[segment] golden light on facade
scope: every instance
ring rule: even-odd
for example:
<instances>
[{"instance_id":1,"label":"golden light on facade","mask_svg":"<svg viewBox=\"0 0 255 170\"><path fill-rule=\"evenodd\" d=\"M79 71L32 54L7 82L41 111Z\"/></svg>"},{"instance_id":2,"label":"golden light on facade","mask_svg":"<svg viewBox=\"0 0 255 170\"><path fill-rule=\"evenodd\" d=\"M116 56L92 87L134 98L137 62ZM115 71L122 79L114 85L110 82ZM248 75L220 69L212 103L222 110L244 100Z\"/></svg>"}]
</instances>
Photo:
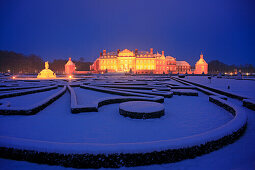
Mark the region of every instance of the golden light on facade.
<instances>
[{"instance_id":1,"label":"golden light on facade","mask_svg":"<svg viewBox=\"0 0 255 170\"><path fill-rule=\"evenodd\" d=\"M13 75L12 79L16 79L15 75L14 77Z\"/></svg>"},{"instance_id":2,"label":"golden light on facade","mask_svg":"<svg viewBox=\"0 0 255 170\"><path fill-rule=\"evenodd\" d=\"M153 48L151 48L150 51L138 51L136 48L134 52L127 49L125 49L122 51L118 50L114 52L106 52L106 50L103 50L103 53L100 53L100 57L96 59L96 61L90 66L90 70L96 73L117 72L121 73L122 72L129 72L139 74L146 74L150 73L157 74L166 74L171 73L175 74L179 73L183 74L187 73L189 74L193 73L189 64L185 61L176 61L176 58L170 56L166 56L163 50L161 54L159 53L153 53ZM200 59L197 63L195 73L198 74L203 74L201 73L207 74L208 70L208 65L203 58L203 56L201 53Z\"/></svg>"},{"instance_id":3,"label":"golden light on facade","mask_svg":"<svg viewBox=\"0 0 255 170\"><path fill-rule=\"evenodd\" d=\"M69 75L69 79L72 79L72 75Z\"/></svg>"}]
</instances>

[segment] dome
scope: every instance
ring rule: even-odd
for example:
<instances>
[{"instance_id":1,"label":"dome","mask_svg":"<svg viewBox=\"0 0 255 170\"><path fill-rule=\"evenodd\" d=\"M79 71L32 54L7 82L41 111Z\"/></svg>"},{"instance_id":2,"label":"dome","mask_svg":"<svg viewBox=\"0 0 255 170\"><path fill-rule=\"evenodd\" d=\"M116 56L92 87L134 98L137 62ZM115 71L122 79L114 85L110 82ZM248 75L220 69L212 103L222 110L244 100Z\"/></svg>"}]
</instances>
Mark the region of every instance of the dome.
<instances>
[{"instance_id":1,"label":"dome","mask_svg":"<svg viewBox=\"0 0 255 170\"><path fill-rule=\"evenodd\" d=\"M179 66L190 66L190 64L185 61L176 61L176 65Z\"/></svg>"},{"instance_id":2,"label":"dome","mask_svg":"<svg viewBox=\"0 0 255 170\"><path fill-rule=\"evenodd\" d=\"M202 58L201 60L201 58L195 63L198 64L207 64L205 60Z\"/></svg>"},{"instance_id":3,"label":"dome","mask_svg":"<svg viewBox=\"0 0 255 170\"><path fill-rule=\"evenodd\" d=\"M171 56L166 56L166 59L171 60L175 60L175 58Z\"/></svg>"},{"instance_id":4,"label":"dome","mask_svg":"<svg viewBox=\"0 0 255 170\"><path fill-rule=\"evenodd\" d=\"M131 51L127 49L122 50L124 51L120 51L118 55L121 56L134 56L134 53Z\"/></svg>"},{"instance_id":5,"label":"dome","mask_svg":"<svg viewBox=\"0 0 255 170\"><path fill-rule=\"evenodd\" d=\"M203 59L203 54L201 52L200 58L196 63L196 65L207 65L206 61Z\"/></svg>"}]
</instances>

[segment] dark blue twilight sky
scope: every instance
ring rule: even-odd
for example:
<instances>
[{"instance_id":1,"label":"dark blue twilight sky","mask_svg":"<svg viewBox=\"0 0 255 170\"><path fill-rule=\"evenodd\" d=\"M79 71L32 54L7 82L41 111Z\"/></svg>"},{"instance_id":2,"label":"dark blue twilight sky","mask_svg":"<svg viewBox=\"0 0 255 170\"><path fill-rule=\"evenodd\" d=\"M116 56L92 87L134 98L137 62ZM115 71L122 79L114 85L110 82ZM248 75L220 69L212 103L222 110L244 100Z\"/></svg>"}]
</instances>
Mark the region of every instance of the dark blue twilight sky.
<instances>
[{"instance_id":1,"label":"dark blue twilight sky","mask_svg":"<svg viewBox=\"0 0 255 170\"><path fill-rule=\"evenodd\" d=\"M156 51L164 50L167 55L171 55L177 58L177 60L186 60L192 65L198 60L201 49L204 53L206 61L217 59L229 64L242 64L249 63L255 65L255 2L250 0L152 0L52 0L0 0L0 50L11 50L25 54L29 54L33 53L39 55L45 60L51 60L60 58L65 59L70 56L74 59L78 59L83 56L87 62L95 60L103 49L109 51L126 48L130 49L147 50L152 47Z\"/></svg>"}]
</instances>

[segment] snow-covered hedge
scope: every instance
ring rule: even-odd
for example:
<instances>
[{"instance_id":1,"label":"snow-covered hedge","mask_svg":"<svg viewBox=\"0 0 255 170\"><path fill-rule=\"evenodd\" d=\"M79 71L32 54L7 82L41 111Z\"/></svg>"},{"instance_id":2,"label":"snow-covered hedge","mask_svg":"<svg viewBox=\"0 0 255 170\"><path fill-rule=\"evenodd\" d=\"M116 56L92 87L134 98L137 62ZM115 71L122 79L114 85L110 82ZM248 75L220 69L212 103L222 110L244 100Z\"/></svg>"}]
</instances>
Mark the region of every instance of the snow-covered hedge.
<instances>
[{"instance_id":1,"label":"snow-covered hedge","mask_svg":"<svg viewBox=\"0 0 255 170\"><path fill-rule=\"evenodd\" d=\"M227 97L218 93L216 93L205 88L197 86L195 86L189 83L185 82L183 82L183 81L176 78L173 78L174 80L187 85L191 85L186 87L189 87L190 89L192 88L200 91L208 95L213 95L225 100L227 100Z\"/></svg>"},{"instance_id":2,"label":"snow-covered hedge","mask_svg":"<svg viewBox=\"0 0 255 170\"><path fill-rule=\"evenodd\" d=\"M35 114L43 109L52 103L65 93L66 89L66 86L64 86L61 90L53 94L47 98L35 104L25 107L10 107L7 105L0 105L0 114L3 115L30 115ZM42 89L45 90L45 88ZM55 88L54 86L53 88ZM39 90L40 92L40 89Z\"/></svg>"},{"instance_id":3,"label":"snow-covered hedge","mask_svg":"<svg viewBox=\"0 0 255 170\"><path fill-rule=\"evenodd\" d=\"M212 91L218 93L232 98L236 98L240 100L246 99L247 97L242 96L238 94L236 94L232 92L231 93L227 91L221 90L214 88L203 85L196 83L185 80L182 80L182 81L198 86ZM174 80L177 80L175 77Z\"/></svg>"},{"instance_id":4,"label":"snow-covered hedge","mask_svg":"<svg viewBox=\"0 0 255 170\"><path fill-rule=\"evenodd\" d=\"M244 106L253 110L255 110L255 99L244 99L243 102L243 106Z\"/></svg>"},{"instance_id":5,"label":"snow-covered hedge","mask_svg":"<svg viewBox=\"0 0 255 170\"><path fill-rule=\"evenodd\" d=\"M173 92L167 91L163 91L156 89L152 89L152 91L135 90L133 89L117 89L120 91L132 92L137 93L147 94L151 95L162 96L168 98L172 97L173 96Z\"/></svg>"},{"instance_id":6,"label":"snow-covered hedge","mask_svg":"<svg viewBox=\"0 0 255 170\"><path fill-rule=\"evenodd\" d=\"M112 168L136 166L167 163L180 161L186 159L190 159L217 150L226 145L232 143L240 137L245 130L247 118L246 113L240 108L216 96L210 96L209 100L214 103L224 108L232 113L234 117L232 120L221 126L215 129L196 135L174 139L169 139L153 141L130 143L114 143L110 144L100 143L69 143L59 142L43 141L10 137L0 136L0 157L11 159L28 161L53 165L60 165L68 167L81 168L98 168L103 167Z\"/></svg>"},{"instance_id":7,"label":"snow-covered hedge","mask_svg":"<svg viewBox=\"0 0 255 170\"><path fill-rule=\"evenodd\" d=\"M94 87L85 85L81 85L81 87L86 88L93 90L104 92L128 96L128 97L119 96L115 97L108 97L99 99L93 102L95 103L88 105L86 104L82 105L78 105L76 93L75 92L71 86L68 86L68 89L70 93L71 97L71 111L72 113L89 112L94 112L98 111L98 108L104 105L118 103L130 101L151 101L163 103L164 101L164 97L159 96L155 96L143 94L127 92L125 91L121 91L99 87Z\"/></svg>"},{"instance_id":8,"label":"snow-covered hedge","mask_svg":"<svg viewBox=\"0 0 255 170\"><path fill-rule=\"evenodd\" d=\"M198 96L198 92L194 91L195 90L181 89L175 89L171 91L174 93L172 94L176 95L180 95L193 96Z\"/></svg>"},{"instance_id":9,"label":"snow-covered hedge","mask_svg":"<svg viewBox=\"0 0 255 170\"><path fill-rule=\"evenodd\" d=\"M20 90L27 89L40 88L54 85L52 84L48 84L46 85L38 85L28 86L24 86L18 87L20 86L16 87L10 87L0 88L0 91L5 91Z\"/></svg>"},{"instance_id":10,"label":"snow-covered hedge","mask_svg":"<svg viewBox=\"0 0 255 170\"><path fill-rule=\"evenodd\" d=\"M36 93L40 92L47 91L58 88L58 85L53 85L51 86L36 88L21 90L17 92L12 92L8 93L0 94L0 99L5 98L19 96L29 94Z\"/></svg>"}]
</instances>

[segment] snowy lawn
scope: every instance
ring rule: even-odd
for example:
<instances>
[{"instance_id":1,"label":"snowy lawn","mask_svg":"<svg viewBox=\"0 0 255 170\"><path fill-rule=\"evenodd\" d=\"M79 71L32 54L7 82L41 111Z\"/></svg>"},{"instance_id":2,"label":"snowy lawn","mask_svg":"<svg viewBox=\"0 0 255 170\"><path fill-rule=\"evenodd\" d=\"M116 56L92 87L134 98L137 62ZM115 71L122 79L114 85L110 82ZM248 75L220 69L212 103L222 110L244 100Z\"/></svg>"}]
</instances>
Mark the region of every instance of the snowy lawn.
<instances>
[{"instance_id":1,"label":"snowy lawn","mask_svg":"<svg viewBox=\"0 0 255 170\"><path fill-rule=\"evenodd\" d=\"M78 87L72 87L74 90L76 94L77 98L77 103L80 105L84 104L89 105L93 104L94 103L99 99L107 97L114 97L119 96L120 98L120 95L118 95L106 93L90 90Z\"/></svg>"},{"instance_id":2,"label":"snowy lawn","mask_svg":"<svg viewBox=\"0 0 255 170\"><path fill-rule=\"evenodd\" d=\"M61 90L63 88L61 87L56 88L58 89L54 89L47 91L36 93L29 94L20 96L12 97L8 98L0 99L0 103L3 102L9 102L11 106L18 107L24 106L28 106L36 103L40 101L57 92Z\"/></svg>"},{"instance_id":3,"label":"snowy lawn","mask_svg":"<svg viewBox=\"0 0 255 170\"><path fill-rule=\"evenodd\" d=\"M147 166L126 168L124 167L119 169L129 169L134 170L132 169L145 170L156 169L187 170L207 169L210 170L231 170L235 169L240 170L254 170L255 164L255 157L254 159L255 151L254 143L255 139L255 112L246 108L244 108L248 116L248 125L246 131L242 137L234 143L226 146L218 150L205 155L200 156L193 159L185 160L180 162L158 165L153 165ZM42 170L47 169L52 170L58 169L56 170L75 169L73 168L68 168L57 166L44 165L22 161L18 161L5 159L0 159L0 169L9 170L18 169L16 170L31 169L35 169ZM232 101L241 106L240 102L236 100L230 100ZM111 170L109 167L105 170Z\"/></svg>"},{"instance_id":4,"label":"snowy lawn","mask_svg":"<svg viewBox=\"0 0 255 170\"><path fill-rule=\"evenodd\" d=\"M0 116L0 136L5 136L36 140L53 142L80 143L84 142L89 143L99 143L108 144L134 142L144 142L179 138L203 133L221 126L231 120L233 116L222 108L208 101L208 96L198 92L199 96L177 96L175 95L171 98L166 98L163 104L165 108L165 115L160 118L144 120L136 120L124 117L119 114L119 104L112 104L100 107L98 112L89 112L77 114L72 114L70 110L70 95L67 91L62 97L35 115L27 116ZM255 112L246 108L244 108L248 116L248 122L247 129L243 136L234 143L226 146L216 151L196 158L175 163L131 168L129 169L231 169L255 169L255 149L254 145L255 137ZM230 85L230 91L242 95L255 98L255 93L253 89L255 86L255 81L212 78L212 83L209 83L208 77L194 77L190 76L184 80L191 81L215 88L226 90L228 85ZM3 99L0 100L8 101L15 106L29 105L37 102L60 90L60 88L49 91ZM40 165L32 163L16 161L12 160L0 159L0 169L65 169L64 167L56 166ZM92 103L101 98L117 96L120 95L111 94L75 87L73 87L77 96L78 104ZM117 81L128 82L126 77L109 79L110 82ZM184 85L173 80L158 83L170 83L183 86ZM230 101L241 107L242 103L238 100L228 99ZM105 80L98 80L103 83ZM141 79L140 76L135 79ZM151 80L147 83L153 83ZM40 82L33 85L40 84Z\"/></svg>"},{"instance_id":5,"label":"snowy lawn","mask_svg":"<svg viewBox=\"0 0 255 170\"><path fill-rule=\"evenodd\" d=\"M220 78L212 77L211 82L210 84L210 80L206 77L208 76L189 76L183 80L191 81L200 84L210 87L220 89L218 90L223 90L231 93L231 92L244 96L251 98L255 98L255 81L249 80L240 80L232 79ZM230 89L228 89L228 86L230 86Z\"/></svg>"},{"instance_id":6,"label":"snowy lawn","mask_svg":"<svg viewBox=\"0 0 255 170\"><path fill-rule=\"evenodd\" d=\"M134 120L130 118L125 118L119 114L119 104L113 104L104 106L99 109L99 112L91 112L78 114L70 114L70 97L67 92L65 95L36 115L28 116L0 116L0 136L7 136L48 141L69 142L106 143L137 142L151 141L176 138L202 133L220 126L232 119L232 115L228 112L212 103L208 102L208 97L202 94L198 94L202 97L178 96L174 96L174 98L166 99L164 104L165 108L165 116L158 119L150 120ZM92 98L91 94L86 95L88 99Z\"/></svg>"}]
</instances>

